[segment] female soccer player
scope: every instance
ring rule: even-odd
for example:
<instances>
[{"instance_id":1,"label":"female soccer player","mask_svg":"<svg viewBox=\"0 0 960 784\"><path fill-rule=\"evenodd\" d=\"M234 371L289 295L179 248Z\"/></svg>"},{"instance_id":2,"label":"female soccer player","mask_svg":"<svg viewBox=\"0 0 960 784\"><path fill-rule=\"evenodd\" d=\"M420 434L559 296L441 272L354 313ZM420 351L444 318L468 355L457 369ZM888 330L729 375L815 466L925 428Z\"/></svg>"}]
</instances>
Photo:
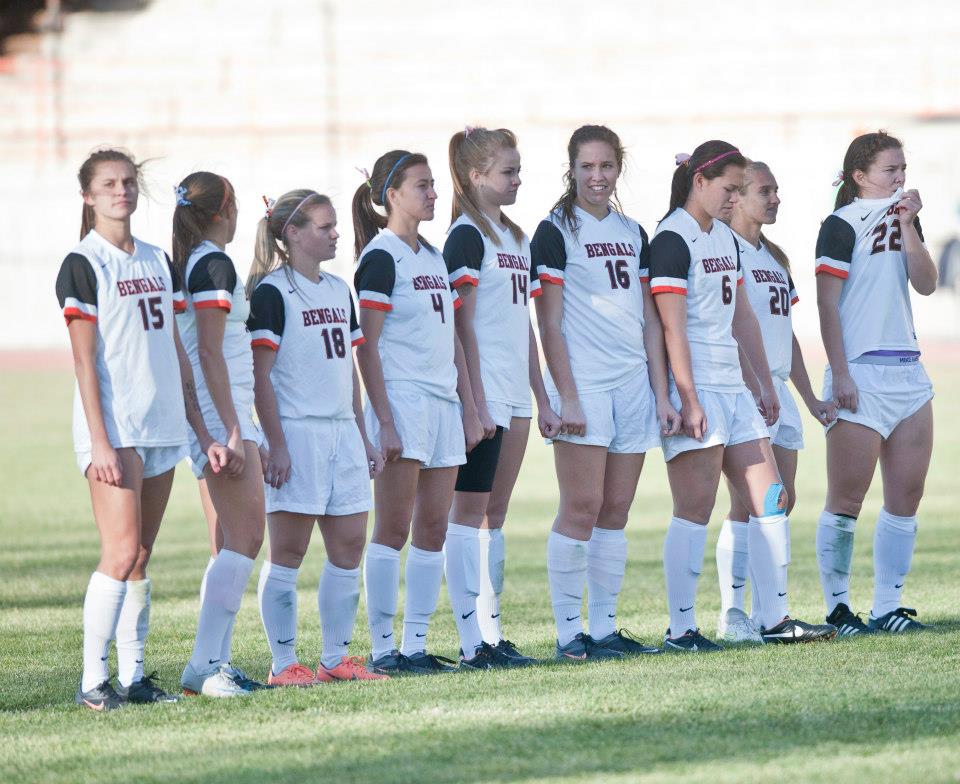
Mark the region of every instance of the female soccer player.
<instances>
[{"instance_id":1,"label":"female soccer player","mask_svg":"<svg viewBox=\"0 0 960 784\"><path fill-rule=\"evenodd\" d=\"M538 351L529 316L529 300L540 293L539 280L531 278L529 241L520 228L503 213L502 207L514 204L520 183L520 158L514 134L506 129L468 128L453 135L449 145L449 161L454 191L452 223L443 251L451 287L458 291L462 305L456 312L455 322L471 381L472 392L485 438L467 457L466 465L460 467L446 535L445 570L454 618L461 638L461 666L472 668L525 665L533 662L502 636L500 622L505 554L503 527L507 509L525 452L531 420L530 387L538 402L540 432L548 436L556 435L560 420L550 408L540 372Z\"/></svg>"},{"instance_id":2,"label":"female soccer player","mask_svg":"<svg viewBox=\"0 0 960 784\"><path fill-rule=\"evenodd\" d=\"M822 223L817 244L817 279L821 332L828 358L823 395L838 403L838 417L827 433L827 500L817 528L817 556L829 620L845 635L870 631L903 632L925 629L912 609L901 606L902 590L910 569L917 528L917 514L932 450L932 386L919 359L920 352L912 320L908 283L921 295L931 295L937 286L937 270L925 246L917 215L923 204L917 190L904 190L906 164L901 141L881 131L858 136L846 150L835 212ZM883 484L883 503L874 537L874 597L867 626L850 610L849 583L855 523L879 459Z\"/></svg>"},{"instance_id":3,"label":"female soccer player","mask_svg":"<svg viewBox=\"0 0 960 784\"><path fill-rule=\"evenodd\" d=\"M730 221L739 249L745 284L744 289L759 323L774 388L781 406L779 419L769 428L772 450L786 494L786 514L790 514L796 500L795 485L798 450L803 447L802 420L786 382L790 378L811 414L821 423L828 424L836 417L836 407L831 402L818 400L813 392L800 348L792 328L792 310L798 299L790 273L788 258L781 248L764 236L761 227L775 223L780 202L777 182L767 164L753 160L745 166L743 185L734 204ZM729 481L731 506L720 532L716 548L721 600L718 637L731 642L763 642L758 628L743 610L748 567L748 505L739 499ZM760 382L747 363L741 362L744 378L756 401L760 399Z\"/></svg>"},{"instance_id":4,"label":"female soccer player","mask_svg":"<svg viewBox=\"0 0 960 784\"><path fill-rule=\"evenodd\" d=\"M552 408L562 417L561 431L552 441L561 502L548 540L547 559L552 604L557 630L556 658L577 660L659 652L617 629L616 608L628 554L624 530L647 450L660 444L660 434L674 432L680 419L669 402L661 326L650 295L647 266L648 240L643 228L620 212L615 200L616 183L623 168L623 149L619 137L607 127L588 125L575 130L569 142L565 193L538 227L531 244L531 256L543 294L537 298L538 322L547 365L546 385ZM587 583L590 633L584 633L580 608Z\"/></svg>"},{"instance_id":5,"label":"female soccer player","mask_svg":"<svg viewBox=\"0 0 960 784\"><path fill-rule=\"evenodd\" d=\"M195 438L191 443L190 463L199 481L204 510L212 540L218 527L222 533L222 549L208 564L201 588L201 606L193 652L180 680L185 692L216 697L243 696L260 686L229 663L234 620L263 538L264 522L263 476L258 448L263 438L253 419L253 378L252 355L246 324L249 308L243 285L224 250L235 234L237 210L233 188L225 178L209 172L196 172L187 176L177 188L178 200L173 219L173 264L183 278L187 307L178 317L183 341L197 380L197 392L206 427L229 448L231 462L223 473L212 472Z\"/></svg>"},{"instance_id":6,"label":"female soccer player","mask_svg":"<svg viewBox=\"0 0 960 784\"><path fill-rule=\"evenodd\" d=\"M670 623L665 639L666 648L691 652L720 650L718 646L699 633L694 610L697 581L702 567L707 525L722 471L749 512L748 534L751 572L764 642L798 642L828 638L836 634L834 626L805 624L787 616L787 566L789 562L789 530L786 495L769 442L767 426L777 422L780 409L755 316L747 298L736 296L743 279L738 246L730 229L719 219L728 220L743 182L746 160L734 146L720 140L702 143L691 156L680 156L673 179L669 211L658 227L651 246L651 286L662 321L670 367L670 396L682 418L682 432L662 440L675 509L663 547ZM737 348L743 353L759 383L761 418L757 404L745 387Z\"/></svg>"},{"instance_id":7,"label":"female soccer player","mask_svg":"<svg viewBox=\"0 0 960 784\"><path fill-rule=\"evenodd\" d=\"M321 263L335 257L338 236L336 214L328 197L311 190L294 190L278 198L258 225L254 262L247 288L251 293L249 328L253 352L256 409L270 450L264 469L270 552L261 570L258 592L262 619L273 658L269 684L303 686L327 681L386 679L367 671L360 658L347 656L347 646L352 638L360 591L360 562L365 541L367 513L371 504L369 479L383 468L382 456L366 439L351 346L363 343L348 285L335 275L320 271ZM297 620L297 575L316 523L320 528L327 555L318 591L323 650L316 672L298 662L295 649Z\"/></svg>"},{"instance_id":8,"label":"female soccer player","mask_svg":"<svg viewBox=\"0 0 960 784\"><path fill-rule=\"evenodd\" d=\"M187 415L214 470L219 470L226 454L222 446L212 441L198 412L189 364L182 352L173 316L185 303L164 251L132 237L129 221L138 204L141 170L129 154L108 148L91 154L77 174L84 203L80 242L64 259L56 283L56 291L69 331L77 379L73 417L73 435L78 464L89 485L93 510L101 542L101 558L88 584L83 611L83 673L75 701L97 711L112 710L125 702L168 702L176 700L154 683L155 673L144 676L144 650L149 621L151 583L146 568L171 489L175 464L187 454L184 397L191 403ZM116 637L120 690L113 689L107 670L109 643Z\"/></svg>"},{"instance_id":9,"label":"female soccer player","mask_svg":"<svg viewBox=\"0 0 960 784\"><path fill-rule=\"evenodd\" d=\"M378 158L367 181L359 187L352 201L356 259L355 285L359 299L361 328L367 341L358 348L357 358L369 400L364 414L368 436L388 461L374 483L375 526L365 559L365 587L372 646L369 669L382 674L447 672L453 669L451 660L425 653L428 625L437 603L442 577L445 530L459 465L483 437L460 346L454 331L454 309L459 306L458 294L449 290L443 257L417 233L421 222L433 219L436 194L426 156L397 149ZM401 648L397 650L392 637L399 585L400 553L412 528L412 539L406 563L406 600ZM375 209L383 206L386 217Z\"/></svg>"}]
</instances>

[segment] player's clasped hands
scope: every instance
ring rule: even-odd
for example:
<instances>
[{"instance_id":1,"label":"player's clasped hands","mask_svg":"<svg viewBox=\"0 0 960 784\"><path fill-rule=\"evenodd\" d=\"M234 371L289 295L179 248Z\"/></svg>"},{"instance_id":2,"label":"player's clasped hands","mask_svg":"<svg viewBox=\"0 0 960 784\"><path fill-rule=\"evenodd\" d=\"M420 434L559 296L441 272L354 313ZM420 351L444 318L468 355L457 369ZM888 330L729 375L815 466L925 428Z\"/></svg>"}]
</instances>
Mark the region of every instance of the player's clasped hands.
<instances>
[{"instance_id":1,"label":"player's clasped hands","mask_svg":"<svg viewBox=\"0 0 960 784\"><path fill-rule=\"evenodd\" d=\"M667 398L656 402L656 410L662 437L667 437L675 435L681 431L682 423L682 417Z\"/></svg>"},{"instance_id":2,"label":"player's clasped hands","mask_svg":"<svg viewBox=\"0 0 960 784\"><path fill-rule=\"evenodd\" d=\"M855 383L849 373L843 374L838 373L833 375L832 385L833 399L838 409L844 409L856 413L858 406L858 391Z\"/></svg>"},{"instance_id":3,"label":"player's clasped hands","mask_svg":"<svg viewBox=\"0 0 960 784\"><path fill-rule=\"evenodd\" d=\"M403 447L402 443L392 422L381 424L380 439L381 448L383 456L386 462L394 462L402 457Z\"/></svg>"},{"instance_id":4,"label":"player's clasped hands","mask_svg":"<svg viewBox=\"0 0 960 784\"><path fill-rule=\"evenodd\" d=\"M383 470L386 461L382 452L367 440L364 438L364 444L369 470L370 479L376 478Z\"/></svg>"},{"instance_id":5,"label":"player's clasped hands","mask_svg":"<svg viewBox=\"0 0 960 784\"><path fill-rule=\"evenodd\" d=\"M822 425L827 425L833 422L837 417L837 405L833 400L827 401L814 398L806 402L808 410L813 417Z\"/></svg>"},{"instance_id":6,"label":"player's clasped hands","mask_svg":"<svg viewBox=\"0 0 960 784\"><path fill-rule=\"evenodd\" d=\"M775 390L772 386L761 387L758 408L761 414L764 418L765 424L769 427L776 423L780 416L780 402Z\"/></svg>"}]
</instances>

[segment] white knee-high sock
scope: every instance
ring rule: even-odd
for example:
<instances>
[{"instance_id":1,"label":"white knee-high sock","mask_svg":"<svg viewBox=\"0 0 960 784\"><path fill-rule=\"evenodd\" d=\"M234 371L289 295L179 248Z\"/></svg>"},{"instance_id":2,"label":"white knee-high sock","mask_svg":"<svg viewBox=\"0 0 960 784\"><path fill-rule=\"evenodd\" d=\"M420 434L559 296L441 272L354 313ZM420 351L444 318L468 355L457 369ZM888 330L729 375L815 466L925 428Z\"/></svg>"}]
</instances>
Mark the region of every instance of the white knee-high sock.
<instances>
[{"instance_id":1,"label":"white knee-high sock","mask_svg":"<svg viewBox=\"0 0 960 784\"><path fill-rule=\"evenodd\" d=\"M126 591L126 582L114 579L95 570L90 577L83 607L83 671L81 681L81 691L89 691L108 679L108 667L109 645L115 634Z\"/></svg>"},{"instance_id":2,"label":"white knee-high sock","mask_svg":"<svg viewBox=\"0 0 960 784\"><path fill-rule=\"evenodd\" d=\"M337 666L346 654L352 638L358 608L360 588L360 568L348 569L335 566L328 560L324 565L318 588L318 607L320 618L322 637L321 665L329 669Z\"/></svg>"},{"instance_id":3,"label":"white knee-high sock","mask_svg":"<svg viewBox=\"0 0 960 784\"><path fill-rule=\"evenodd\" d=\"M588 613L590 636L599 641L617 630L616 614L618 597L624 577L627 558L627 539L623 530L613 530L594 527L587 549L587 571Z\"/></svg>"},{"instance_id":4,"label":"white knee-high sock","mask_svg":"<svg viewBox=\"0 0 960 784\"><path fill-rule=\"evenodd\" d=\"M220 659L222 663L229 664L231 659L232 638L236 615L232 615L230 619L221 644L221 654ZM207 577L211 568L215 562L216 556L210 556L201 584L200 591L200 601L202 605L205 596Z\"/></svg>"},{"instance_id":5,"label":"white knee-high sock","mask_svg":"<svg viewBox=\"0 0 960 784\"><path fill-rule=\"evenodd\" d=\"M372 649L372 658L377 659L397 648L394 641L393 623L397 610L400 576L400 551L385 545L371 542L367 548L364 564L364 579L367 610Z\"/></svg>"},{"instance_id":6,"label":"white knee-high sock","mask_svg":"<svg viewBox=\"0 0 960 784\"><path fill-rule=\"evenodd\" d=\"M116 628L116 642L118 665L118 678L121 685L127 687L144 676L144 650L149 624L151 582L148 577L142 580L126 582L126 592Z\"/></svg>"},{"instance_id":7,"label":"white knee-high sock","mask_svg":"<svg viewBox=\"0 0 960 784\"><path fill-rule=\"evenodd\" d=\"M478 529L453 523L448 523L444 551L445 576L453 614L460 638L462 655L469 659L473 657L476 649L483 641L478 619L477 602L480 586L480 546Z\"/></svg>"},{"instance_id":8,"label":"white knee-high sock","mask_svg":"<svg viewBox=\"0 0 960 784\"><path fill-rule=\"evenodd\" d=\"M483 640L495 646L503 639L500 621L500 596L503 590L505 558L505 542L502 529L480 529L478 537L480 548L480 590L477 599L477 614Z\"/></svg>"},{"instance_id":9,"label":"white knee-high sock","mask_svg":"<svg viewBox=\"0 0 960 784\"><path fill-rule=\"evenodd\" d=\"M297 624L297 589L298 569L279 565L266 560L262 564L258 584L258 598L261 617L272 656L272 674L277 675L287 667L298 662L295 648Z\"/></svg>"},{"instance_id":10,"label":"white knee-high sock","mask_svg":"<svg viewBox=\"0 0 960 784\"><path fill-rule=\"evenodd\" d=\"M851 566L856 518L845 515L837 514L824 510L819 517L816 536L816 550L822 588L828 616L838 604L843 602L852 608L849 592Z\"/></svg>"},{"instance_id":11,"label":"white knee-high sock","mask_svg":"<svg viewBox=\"0 0 960 784\"><path fill-rule=\"evenodd\" d=\"M583 596L588 568L588 542L575 539L551 531L548 537L547 550L547 565L552 607L556 623L558 644L562 646L572 641L583 629L581 617Z\"/></svg>"},{"instance_id":12,"label":"white knee-high sock","mask_svg":"<svg viewBox=\"0 0 960 784\"><path fill-rule=\"evenodd\" d=\"M917 532L917 516L906 517L893 515L881 508L875 532L874 545L874 568L875 572L874 593L872 615L877 618L900 607L903 587L906 577L910 570Z\"/></svg>"},{"instance_id":13,"label":"white knee-high sock","mask_svg":"<svg viewBox=\"0 0 960 784\"><path fill-rule=\"evenodd\" d=\"M680 637L688 630L696 629L695 603L698 579L702 569L707 531L705 526L677 517L672 517L664 542L663 558L671 637Z\"/></svg>"},{"instance_id":14,"label":"white knee-high sock","mask_svg":"<svg viewBox=\"0 0 960 784\"><path fill-rule=\"evenodd\" d=\"M221 653L224 637L231 620L236 614L241 604L244 591L254 564L253 559L223 548L208 571L193 652L190 662L196 671L203 672L222 664Z\"/></svg>"},{"instance_id":15,"label":"white knee-high sock","mask_svg":"<svg viewBox=\"0 0 960 784\"><path fill-rule=\"evenodd\" d=\"M408 551L405 574L405 583L406 591L401 652L408 656L425 650L430 619L436 608L442 582L444 557L442 551L429 551L418 548L411 544Z\"/></svg>"},{"instance_id":16,"label":"white knee-high sock","mask_svg":"<svg viewBox=\"0 0 960 784\"><path fill-rule=\"evenodd\" d=\"M755 579L753 586L754 595L758 597L762 614L757 618L762 626L768 629L778 624L788 613L787 584L787 568L790 561L790 539L789 520L783 513L759 517L750 516L748 527L748 545L751 572Z\"/></svg>"},{"instance_id":17,"label":"white knee-high sock","mask_svg":"<svg viewBox=\"0 0 960 784\"><path fill-rule=\"evenodd\" d=\"M745 610L745 586L747 582L748 570L748 523L727 518L723 522L716 546L716 558L721 601L721 614L731 608Z\"/></svg>"}]
</instances>

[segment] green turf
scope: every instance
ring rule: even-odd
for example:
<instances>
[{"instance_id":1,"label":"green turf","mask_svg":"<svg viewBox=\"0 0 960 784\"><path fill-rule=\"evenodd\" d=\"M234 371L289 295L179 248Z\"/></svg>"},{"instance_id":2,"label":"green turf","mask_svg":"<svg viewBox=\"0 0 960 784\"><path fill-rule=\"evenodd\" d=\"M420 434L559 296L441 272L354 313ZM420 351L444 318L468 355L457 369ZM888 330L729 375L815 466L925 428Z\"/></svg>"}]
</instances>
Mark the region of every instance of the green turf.
<instances>
[{"instance_id":1,"label":"green turf","mask_svg":"<svg viewBox=\"0 0 960 784\"><path fill-rule=\"evenodd\" d=\"M75 470L69 435L71 375L61 372L5 372L0 378L4 446L0 466L0 782L113 782L410 781L752 781L769 779L849 781L957 781L960 768L960 632L956 471L960 462L960 428L951 424L952 395L960 393L960 366L930 368L938 391L936 444L912 572L905 597L937 629L923 635L856 640L801 648L732 650L710 657L663 656L656 659L330 686L258 694L243 702L199 699L97 715L72 705L80 663L82 593L99 551L85 485ZM181 467L152 563L153 617L146 662L172 688L190 651L197 610L197 587L207 558L205 529L192 477ZM524 650L548 658L554 645L544 560L546 535L555 511L556 489L549 449L532 440L509 520L506 591L503 611L506 633ZM648 640L658 639L667 625L660 552L670 506L661 457L654 452L641 482L630 525L630 561L621 601L621 623ZM798 506L793 516L792 611L811 620L822 613L813 548L814 525L823 497L823 443L808 420L808 449L801 455ZM253 579L237 623L234 660L252 674L264 676L270 660L259 621ZM315 665L320 641L314 595L323 554L318 536L301 572L299 654ZM856 542L853 593L858 610L869 606L872 529L881 496L871 489ZM712 525L698 603L699 620L712 633L719 604L712 550L719 525ZM458 647L445 595L431 631L431 650L451 657ZM362 607L354 652L367 653Z\"/></svg>"}]
</instances>

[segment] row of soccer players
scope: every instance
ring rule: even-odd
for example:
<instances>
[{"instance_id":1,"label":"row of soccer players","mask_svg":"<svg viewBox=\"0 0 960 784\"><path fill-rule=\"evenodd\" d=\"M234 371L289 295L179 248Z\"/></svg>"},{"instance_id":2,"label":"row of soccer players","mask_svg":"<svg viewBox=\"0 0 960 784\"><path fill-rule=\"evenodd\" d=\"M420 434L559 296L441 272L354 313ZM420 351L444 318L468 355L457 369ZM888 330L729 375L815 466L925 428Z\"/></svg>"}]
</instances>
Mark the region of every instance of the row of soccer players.
<instances>
[{"instance_id":1,"label":"row of soccer players","mask_svg":"<svg viewBox=\"0 0 960 784\"><path fill-rule=\"evenodd\" d=\"M511 131L467 128L450 139L454 216L442 253L419 235L420 223L434 219L436 192L426 157L397 149L380 157L353 198L358 318L348 284L320 268L336 254L337 217L330 199L312 190L293 191L267 203L246 287L226 252L238 222L235 194L227 178L206 172L191 173L177 189L172 256L131 236L130 217L137 206L139 167L115 149L93 153L78 173L84 201L81 241L64 261L56 284L77 364L74 437L79 466L88 481L103 551L85 598L83 676L76 700L94 709L171 699L142 668L151 588L145 570L179 460L187 456L199 483L211 547L193 653L181 677L184 692L237 697L261 686L231 664L232 626L268 524L271 547L259 581L260 608L272 655L271 686L448 671L455 663L427 652L426 639L444 573L461 642L460 668L522 666L533 662L501 633L505 516L523 456L536 399L539 430L553 445L561 501L547 545L548 578L557 631L556 658L578 660L660 652L617 628L617 602L627 558L624 530L647 450L663 448L674 504L663 553L670 620L662 647L689 652L717 650L696 625L695 594L720 475L730 484L732 505L716 546L722 602L718 636L730 641L799 642L849 634L923 628L900 600L913 549L918 508L932 443L931 387L920 363L906 285L931 294L937 273L921 239L918 192L903 190L905 164L901 142L882 132L860 136L846 152L835 212L823 222L817 245L818 304L828 360L822 400L815 396L790 322L797 299L785 253L760 232L777 218L778 186L771 170L724 141L708 141L677 161L668 210L652 239L618 208L615 193L624 151L614 131L585 125L570 137L565 191L530 240L504 213L520 186L520 156ZM828 614L825 625L804 623L788 612L789 523L802 427L786 378L827 431L828 497L817 530L817 554ZM850 610L848 594L854 524L879 458L885 497L874 544L875 588L869 626ZM296 583L316 523L328 552L318 591L323 649L316 671L296 659ZM368 661L347 655L356 616L368 510L373 504L376 524L363 563L372 652ZM402 641L394 642L401 551L409 539ZM535 298L547 371L542 377L528 303ZM120 690L108 680L107 652L116 638ZM353 346L369 401L362 409ZM743 610L746 582L752 583L753 612ZM590 633L579 617L586 587Z\"/></svg>"}]
</instances>

